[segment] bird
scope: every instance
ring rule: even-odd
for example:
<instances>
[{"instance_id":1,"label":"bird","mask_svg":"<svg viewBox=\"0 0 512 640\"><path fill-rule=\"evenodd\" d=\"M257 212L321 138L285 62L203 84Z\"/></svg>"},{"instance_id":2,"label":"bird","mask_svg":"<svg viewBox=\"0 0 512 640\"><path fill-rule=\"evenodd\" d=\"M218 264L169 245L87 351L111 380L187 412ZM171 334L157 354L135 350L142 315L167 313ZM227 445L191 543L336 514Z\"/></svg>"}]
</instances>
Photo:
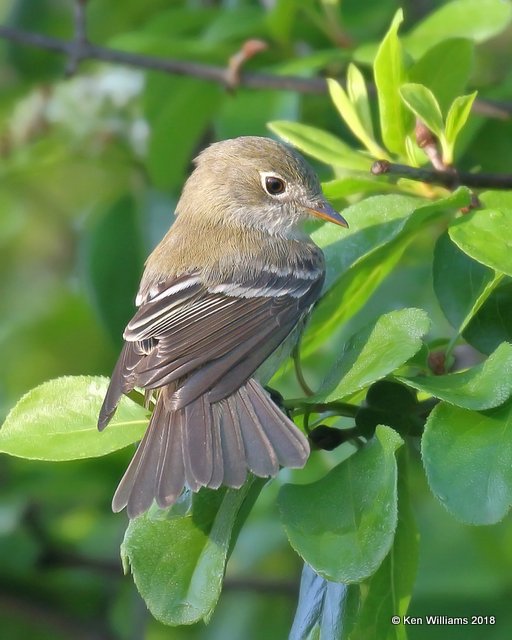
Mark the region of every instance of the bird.
<instances>
[{"instance_id":1,"label":"bird","mask_svg":"<svg viewBox=\"0 0 512 640\"><path fill-rule=\"evenodd\" d=\"M275 477L281 467L302 468L309 457L309 441L290 418L276 405L258 379L258 372L273 352L299 334L308 315L321 293L325 275L324 255L303 230L305 221L316 218L347 227L347 221L326 201L316 173L298 151L267 137L245 136L212 143L194 159L195 168L184 185L170 229L147 260L136 300L137 310L123 333L124 342L99 414L98 427L101 432L109 423L122 396L137 387L155 399L154 408L144 435L114 495L111 508L117 513L126 507L129 519L145 513L154 502L162 509L172 506L186 488L197 493L201 488L242 487L249 472L260 477Z\"/></svg>"}]
</instances>

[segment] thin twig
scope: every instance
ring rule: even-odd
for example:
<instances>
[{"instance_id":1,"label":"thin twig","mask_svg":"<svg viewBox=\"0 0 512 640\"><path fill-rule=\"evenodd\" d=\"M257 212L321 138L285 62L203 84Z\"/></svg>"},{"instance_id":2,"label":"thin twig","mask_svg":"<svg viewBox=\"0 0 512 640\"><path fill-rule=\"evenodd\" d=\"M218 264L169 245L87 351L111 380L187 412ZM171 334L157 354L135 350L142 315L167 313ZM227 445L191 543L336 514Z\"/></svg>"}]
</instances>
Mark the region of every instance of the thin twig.
<instances>
[{"instance_id":1,"label":"thin twig","mask_svg":"<svg viewBox=\"0 0 512 640\"><path fill-rule=\"evenodd\" d=\"M228 68L226 72L226 80L228 87L232 90L239 86L241 75L243 65L250 59L259 53L269 48L268 45L265 41L257 39L251 39L244 42L242 46L238 52L231 56L228 62Z\"/></svg>"},{"instance_id":2,"label":"thin twig","mask_svg":"<svg viewBox=\"0 0 512 640\"><path fill-rule=\"evenodd\" d=\"M295 346L292 353L292 357L294 365L294 369L297 380L302 390L306 396L311 396L315 394L308 384L305 378L303 373L302 366L300 358L300 340Z\"/></svg>"},{"instance_id":3,"label":"thin twig","mask_svg":"<svg viewBox=\"0 0 512 640\"><path fill-rule=\"evenodd\" d=\"M435 169L439 171L450 171L451 169L444 163L438 141L434 134L425 124L421 119L417 118L415 128L415 136L418 147L422 149Z\"/></svg>"},{"instance_id":4,"label":"thin twig","mask_svg":"<svg viewBox=\"0 0 512 640\"><path fill-rule=\"evenodd\" d=\"M229 70L225 67L198 63L190 61L170 59L127 52L92 44L86 39L79 47L79 61L96 60L163 72L168 74L194 77L229 87ZM304 94L327 94L327 83L324 77L304 77L256 72L245 72L240 74L238 85L251 89L291 91ZM76 55L77 46L75 41L70 41L6 26L0 26L0 38L19 44L43 49L66 55L71 58ZM473 111L489 118L507 120L512 117L512 103L478 98L473 104ZM368 90L374 90L371 84Z\"/></svg>"},{"instance_id":5,"label":"thin twig","mask_svg":"<svg viewBox=\"0 0 512 640\"><path fill-rule=\"evenodd\" d=\"M164 72L169 74L190 76L224 85L229 84L229 71L224 67L181 60L167 59L127 52L95 45L88 42L82 44L80 59L98 60L106 62L122 64L139 68ZM327 92L326 80L322 78L304 78L296 76L278 75L259 73L244 73L240 75L240 85L254 89L269 89L293 91L304 93L322 94ZM52 37L0 25L0 38L21 44L72 56L76 47L75 43Z\"/></svg>"},{"instance_id":6,"label":"thin twig","mask_svg":"<svg viewBox=\"0 0 512 640\"><path fill-rule=\"evenodd\" d=\"M288 409L294 411L298 415L308 412L318 413L333 412L333 414L348 417L355 417L360 407L352 404L339 401L325 402L310 402L303 399L290 399L288 400L284 400L284 406Z\"/></svg>"},{"instance_id":7,"label":"thin twig","mask_svg":"<svg viewBox=\"0 0 512 640\"><path fill-rule=\"evenodd\" d=\"M426 168L418 168L406 165L391 163L385 160L379 160L374 162L371 168L372 175L391 175L417 181L439 185L449 188L455 188L462 185L474 188L507 189L512 189L512 174L472 173L452 170L442 171Z\"/></svg>"},{"instance_id":8,"label":"thin twig","mask_svg":"<svg viewBox=\"0 0 512 640\"><path fill-rule=\"evenodd\" d=\"M512 116L512 101L501 101L489 99L477 98L473 103L472 110L475 114L492 119L505 120L503 121L509 120Z\"/></svg>"},{"instance_id":9,"label":"thin twig","mask_svg":"<svg viewBox=\"0 0 512 640\"><path fill-rule=\"evenodd\" d=\"M86 14L86 8L87 0L75 0L74 11L74 39L72 43L73 47L69 57L66 69L66 74L69 76L75 73L83 57L88 44Z\"/></svg>"}]
</instances>

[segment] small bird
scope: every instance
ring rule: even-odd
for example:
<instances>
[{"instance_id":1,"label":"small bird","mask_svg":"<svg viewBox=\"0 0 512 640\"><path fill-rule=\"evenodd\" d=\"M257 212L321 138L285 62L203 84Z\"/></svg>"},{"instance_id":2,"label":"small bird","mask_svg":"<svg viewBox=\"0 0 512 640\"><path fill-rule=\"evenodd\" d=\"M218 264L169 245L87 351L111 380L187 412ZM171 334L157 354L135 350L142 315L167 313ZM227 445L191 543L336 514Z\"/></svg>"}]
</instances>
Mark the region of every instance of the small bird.
<instances>
[{"instance_id":1,"label":"small bird","mask_svg":"<svg viewBox=\"0 0 512 640\"><path fill-rule=\"evenodd\" d=\"M196 493L200 488L241 487L249 471L260 477L274 477L282 467L300 468L309 456L309 442L288 417L275 404L257 380L258 369L290 334L296 335L321 292L325 273L323 253L300 228L312 216L347 227L346 220L325 201L317 175L300 155L288 147L265 137L241 137L211 144L195 159L195 168L186 183L176 209L176 221L147 260L136 302L138 309L124 331L124 343L99 415L98 428L103 431L112 417L122 395L137 387L156 394L156 404L145 434L114 495L112 507L116 513L126 507L130 519L147 511L154 499L161 508L172 506L186 486Z\"/></svg>"}]
</instances>

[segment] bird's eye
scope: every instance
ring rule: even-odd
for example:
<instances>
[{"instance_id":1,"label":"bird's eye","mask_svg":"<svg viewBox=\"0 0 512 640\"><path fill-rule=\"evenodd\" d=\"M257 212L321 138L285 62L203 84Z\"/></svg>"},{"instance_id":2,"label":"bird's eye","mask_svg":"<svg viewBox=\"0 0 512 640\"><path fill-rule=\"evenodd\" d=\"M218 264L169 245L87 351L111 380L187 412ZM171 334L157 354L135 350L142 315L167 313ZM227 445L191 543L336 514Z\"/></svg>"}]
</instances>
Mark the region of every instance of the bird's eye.
<instances>
[{"instance_id":1,"label":"bird's eye","mask_svg":"<svg viewBox=\"0 0 512 640\"><path fill-rule=\"evenodd\" d=\"M265 179L265 188L268 194L273 196L278 195L284 193L286 187L285 183L282 179L275 176L267 176Z\"/></svg>"}]
</instances>

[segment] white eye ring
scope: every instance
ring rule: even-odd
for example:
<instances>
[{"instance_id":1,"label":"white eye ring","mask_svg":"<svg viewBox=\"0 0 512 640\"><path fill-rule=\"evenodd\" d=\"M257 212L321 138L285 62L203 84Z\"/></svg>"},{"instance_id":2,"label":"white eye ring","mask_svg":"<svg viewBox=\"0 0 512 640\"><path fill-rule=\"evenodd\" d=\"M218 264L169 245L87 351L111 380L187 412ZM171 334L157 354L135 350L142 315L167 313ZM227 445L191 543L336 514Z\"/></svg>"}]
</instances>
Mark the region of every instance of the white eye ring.
<instances>
[{"instance_id":1,"label":"white eye ring","mask_svg":"<svg viewBox=\"0 0 512 640\"><path fill-rule=\"evenodd\" d=\"M267 194L273 197L278 197L285 193L286 189L286 181L279 175L275 173L267 172L260 172L261 183L263 188Z\"/></svg>"}]
</instances>

